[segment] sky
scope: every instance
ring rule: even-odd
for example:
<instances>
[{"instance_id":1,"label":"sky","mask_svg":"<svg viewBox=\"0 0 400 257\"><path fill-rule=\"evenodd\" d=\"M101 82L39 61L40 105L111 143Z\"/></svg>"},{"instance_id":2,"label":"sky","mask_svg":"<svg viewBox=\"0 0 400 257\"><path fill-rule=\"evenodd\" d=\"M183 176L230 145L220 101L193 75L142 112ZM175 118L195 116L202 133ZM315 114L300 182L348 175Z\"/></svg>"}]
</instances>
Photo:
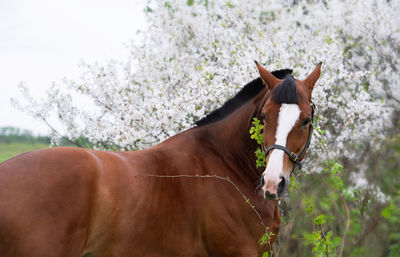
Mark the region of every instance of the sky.
<instances>
[{"instance_id":1,"label":"sky","mask_svg":"<svg viewBox=\"0 0 400 257\"><path fill-rule=\"evenodd\" d=\"M88 63L105 62L110 59L121 60L128 56L128 52L124 44L135 37L135 31L145 28L144 4L134 0L70 0L66 1L52 0L0 0L0 123L0 127L12 126L30 130L37 134L45 135L50 131L43 123L18 110L11 105L10 101L12 97L22 98L17 86L23 81L27 85L34 96L38 97L42 96L53 81L58 82L65 77L72 79L80 77L78 64L83 60Z\"/></svg>"}]
</instances>

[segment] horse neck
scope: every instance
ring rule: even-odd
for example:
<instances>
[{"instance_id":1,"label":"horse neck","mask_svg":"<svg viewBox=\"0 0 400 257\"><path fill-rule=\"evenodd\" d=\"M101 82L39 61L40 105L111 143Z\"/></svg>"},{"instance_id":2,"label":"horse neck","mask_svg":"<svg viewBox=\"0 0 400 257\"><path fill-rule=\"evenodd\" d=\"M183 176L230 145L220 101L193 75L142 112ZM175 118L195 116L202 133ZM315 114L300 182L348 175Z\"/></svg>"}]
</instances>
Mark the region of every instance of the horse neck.
<instances>
[{"instance_id":1,"label":"horse neck","mask_svg":"<svg viewBox=\"0 0 400 257\"><path fill-rule=\"evenodd\" d=\"M256 161L254 153L258 146L255 140L251 139L249 132L253 118L257 114L262 97L260 95L256 97L240 107L227 117L224 119L206 126L206 130L210 135L216 150L225 163L229 164L230 170L240 177L253 180L258 179L261 173L256 167Z\"/></svg>"}]
</instances>

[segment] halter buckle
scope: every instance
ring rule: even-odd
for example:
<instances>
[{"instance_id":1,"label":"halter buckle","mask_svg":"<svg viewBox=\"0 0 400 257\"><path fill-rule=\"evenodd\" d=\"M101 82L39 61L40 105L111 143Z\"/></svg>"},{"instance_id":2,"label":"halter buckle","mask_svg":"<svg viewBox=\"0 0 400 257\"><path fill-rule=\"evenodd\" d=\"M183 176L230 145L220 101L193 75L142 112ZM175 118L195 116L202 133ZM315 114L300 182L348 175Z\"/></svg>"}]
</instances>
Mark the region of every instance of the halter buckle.
<instances>
[{"instance_id":1,"label":"halter buckle","mask_svg":"<svg viewBox=\"0 0 400 257\"><path fill-rule=\"evenodd\" d=\"M298 158L298 156L293 152L291 152L289 156L290 158L293 162L297 162Z\"/></svg>"}]
</instances>

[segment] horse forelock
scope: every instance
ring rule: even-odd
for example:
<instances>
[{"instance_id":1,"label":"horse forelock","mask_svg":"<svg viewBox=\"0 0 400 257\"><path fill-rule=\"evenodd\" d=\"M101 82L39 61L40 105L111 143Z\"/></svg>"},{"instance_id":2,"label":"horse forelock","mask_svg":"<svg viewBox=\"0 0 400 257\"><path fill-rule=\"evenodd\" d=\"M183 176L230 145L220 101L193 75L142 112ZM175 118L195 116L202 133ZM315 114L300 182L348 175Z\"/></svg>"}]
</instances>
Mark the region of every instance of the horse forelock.
<instances>
[{"instance_id":1,"label":"horse forelock","mask_svg":"<svg viewBox=\"0 0 400 257\"><path fill-rule=\"evenodd\" d=\"M299 100L299 93L297 89L295 80L289 73L285 78L282 83L272 90L271 95L271 99L277 103L282 104L298 104Z\"/></svg>"}]
</instances>

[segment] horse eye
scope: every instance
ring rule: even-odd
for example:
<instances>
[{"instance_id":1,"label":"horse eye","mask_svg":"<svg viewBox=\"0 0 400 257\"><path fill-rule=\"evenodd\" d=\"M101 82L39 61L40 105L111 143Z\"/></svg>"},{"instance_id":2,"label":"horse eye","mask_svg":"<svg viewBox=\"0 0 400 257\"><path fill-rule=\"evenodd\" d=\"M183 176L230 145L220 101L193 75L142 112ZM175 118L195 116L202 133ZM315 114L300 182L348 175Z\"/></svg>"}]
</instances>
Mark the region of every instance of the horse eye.
<instances>
[{"instance_id":1,"label":"horse eye","mask_svg":"<svg viewBox=\"0 0 400 257\"><path fill-rule=\"evenodd\" d=\"M266 118L264 113L261 113L261 118L265 121Z\"/></svg>"},{"instance_id":2,"label":"horse eye","mask_svg":"<svg viewBox=\"0 0 400 257\"><path fill-rule=\"evenodd\" d=\"M311 122L311 118L310 117L306 117L308 118L305 118L302 125L305 126L306 126Z\"/></svg>"}]
</instances>

